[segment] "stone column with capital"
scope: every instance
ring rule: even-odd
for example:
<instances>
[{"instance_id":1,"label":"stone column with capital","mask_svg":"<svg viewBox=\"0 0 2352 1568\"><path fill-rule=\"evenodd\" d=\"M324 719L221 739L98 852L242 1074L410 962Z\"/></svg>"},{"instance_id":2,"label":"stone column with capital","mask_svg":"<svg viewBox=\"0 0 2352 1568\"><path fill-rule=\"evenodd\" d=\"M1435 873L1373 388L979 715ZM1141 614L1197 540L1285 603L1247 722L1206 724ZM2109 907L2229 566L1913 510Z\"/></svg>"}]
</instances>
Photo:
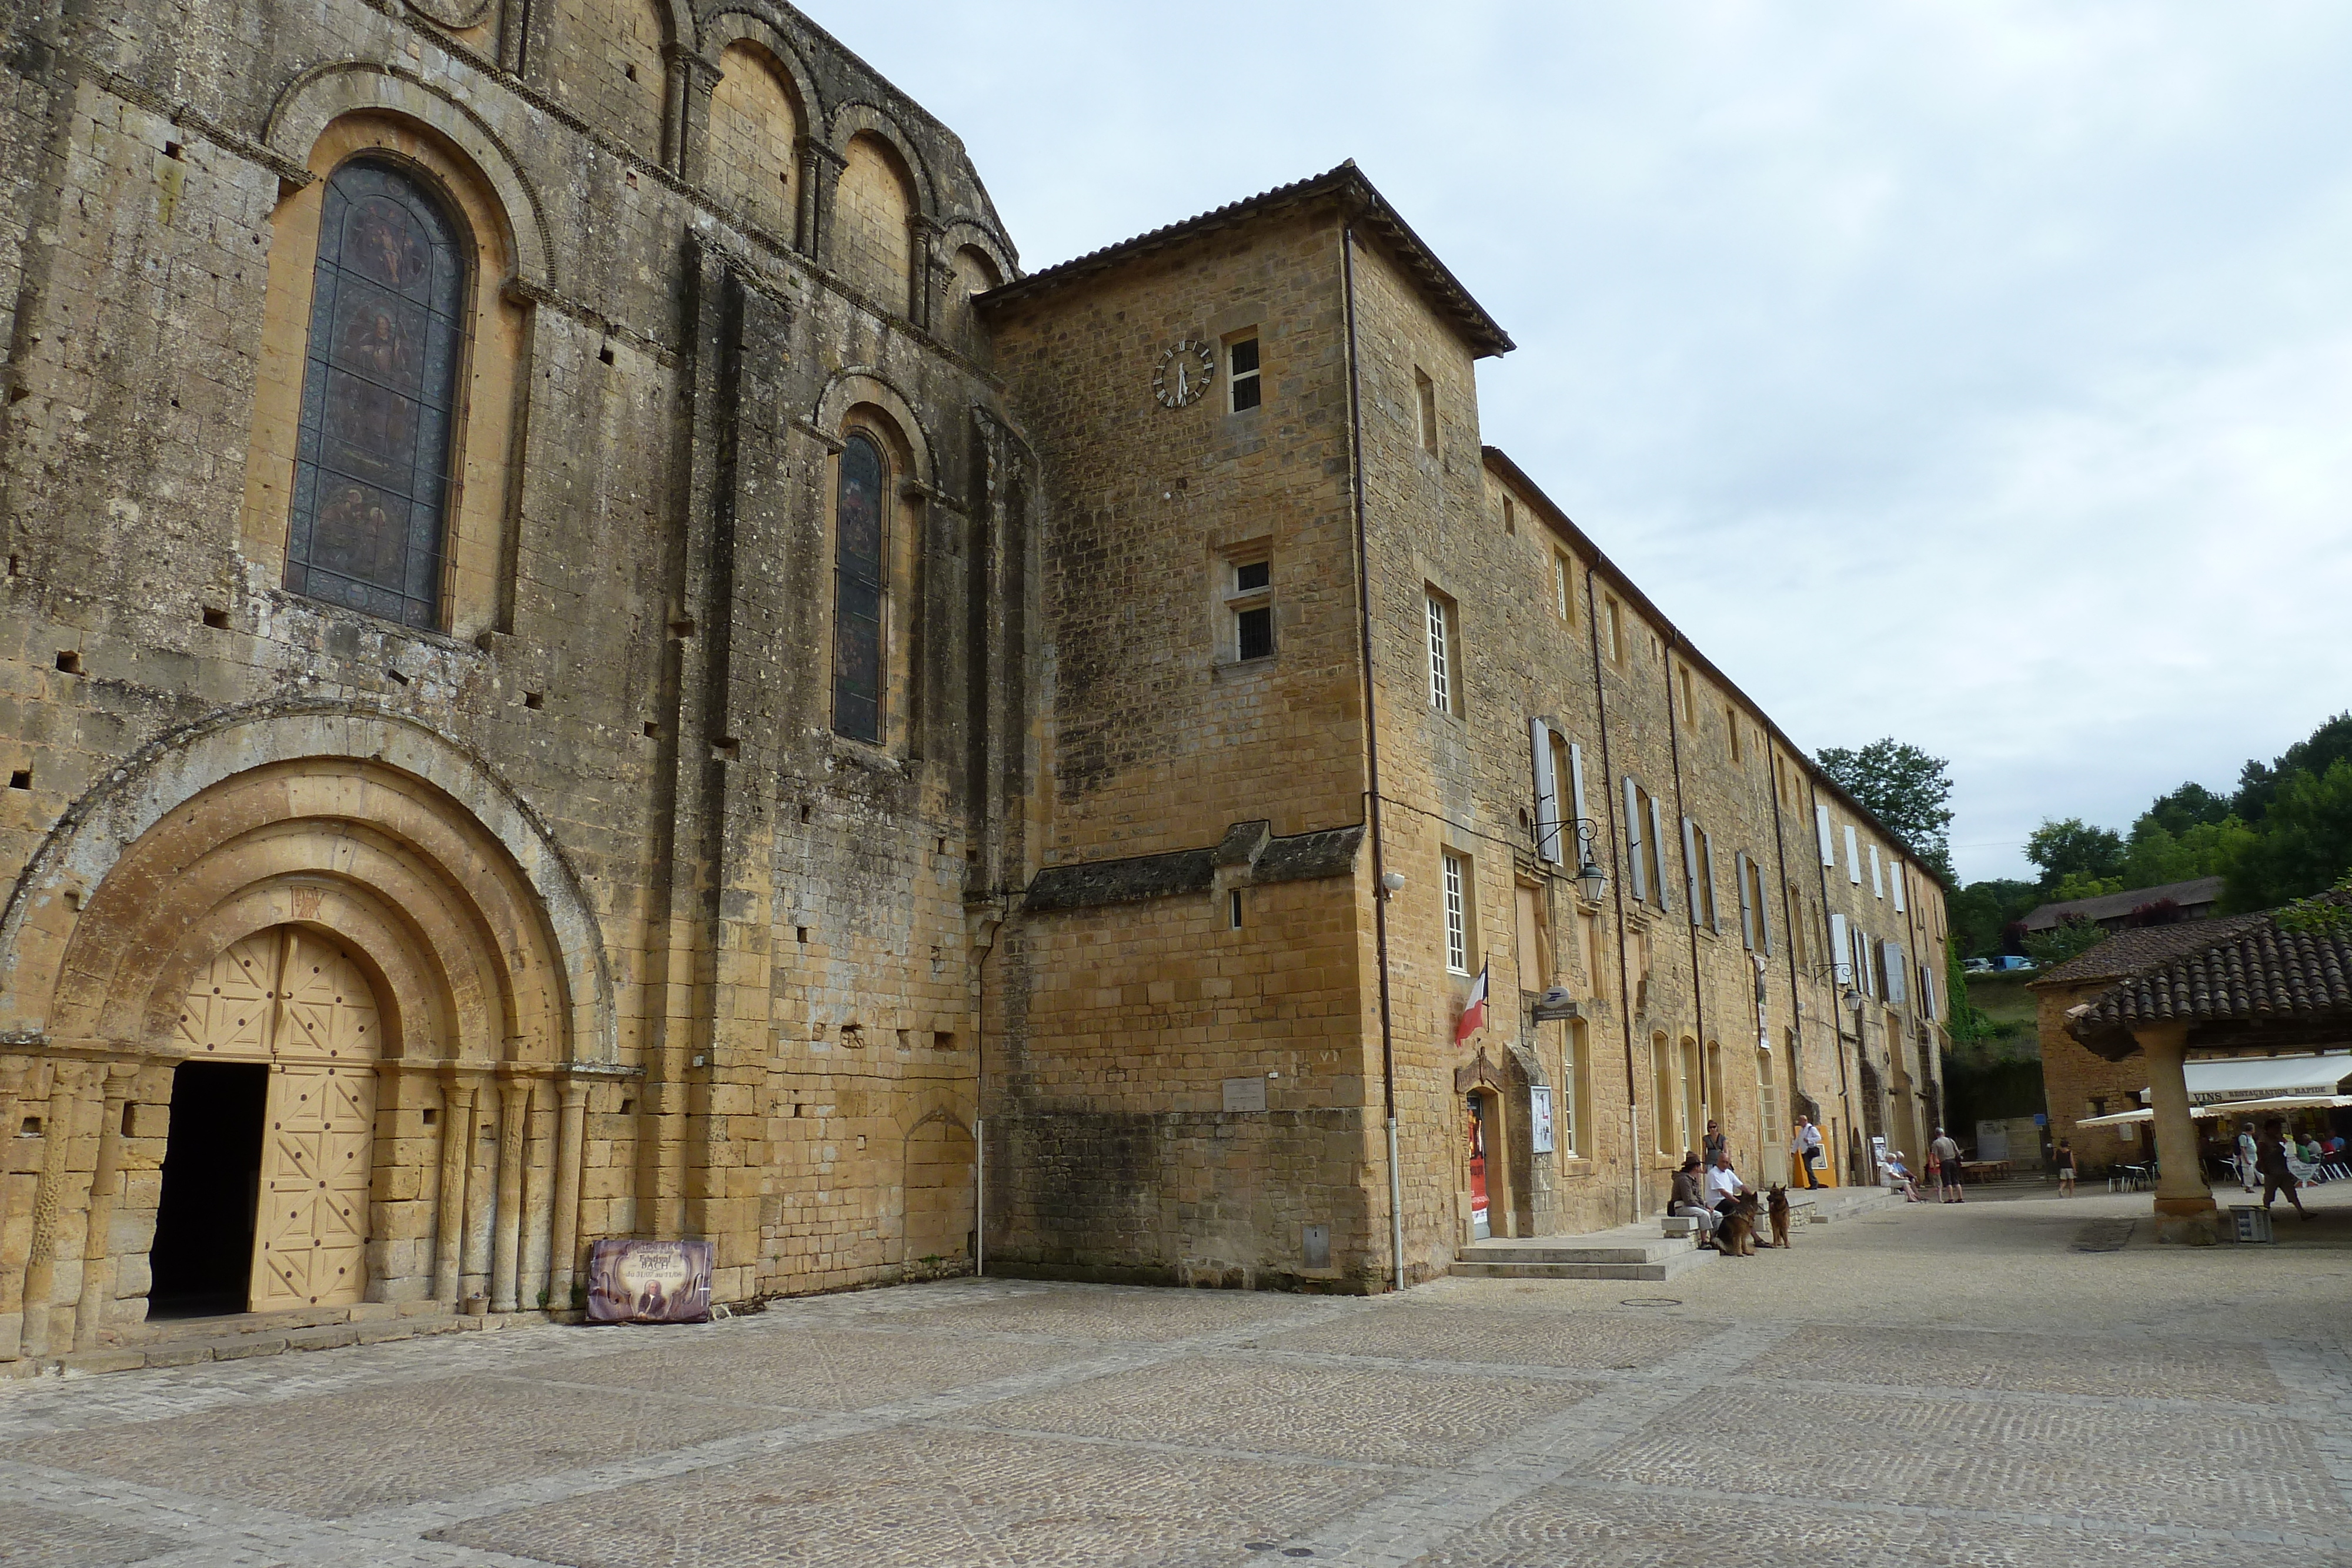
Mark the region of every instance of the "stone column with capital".
<instances>
[{"instance_id":1,"label":"stone column with capital","mask_svg":"<svg viewBox=\"0 0 2352 1568\"><path fill-rule=\"evenodd\" d=\"M67 1348L48 1343L57 1271L55 1255L58 1222L70 1177L70 1151L89 1069L78 1062L58 1061L50 1065L50 1085L40 1133L43 1142L22 1291L22 1354L35 1356Z\"/></svg>"},{"instance_id":2,"label":"stone column with capital","mask_svg":"<svg viewBox=\"0 0 2352 1568\"><path fill-rule=\"evenodd\" d=\"M11 1259L4 1244L0 1246L0 1362L13 1361L19 1357L24 1259ZM19 1110L33 1064L25 1058L0 1059L0 1137L14 1137L19 1125ZM0 1184L0 1240L7 1235L18 1212L11 1203L18 1184Z\"/></svg>"},{"instance_id":3,"label":"stone column with capital","mask_svg":"<svg viewBox=\"0 0 2352 1568\"><path fill-rule=\"evenodd\" d=\"M524 1123L526 1151L523 1167L522 1231L518 1300L522 1311L554 1306L550 1279L551 1220L550 1195L556 1117L546 1113L538 1078L526 1082Z\"/></svg>"},{"instance_id":4,"label":"stone column with capital","mask_svg":"<svg viewBox=\"0 0 2352 1568\"><path fill-rule=\"evenodd\" d=\"M552 1200L550 1294L552 1306L569 1308L578 1274L579 1258L578 1219L584 1135L584 1107L589 1086L574 1080L562 1083Z\"/></svg>"},{"instance_id":5,"label":"stone column with capital","mask_svg":"<svg viewBox=\"0 0 2352 1568\"><path fill-rule=\"evenodd\" d=\"M458 1300L468 1154L473 1133L475 1085L453 1068L446 1071L443 1099L440 1172L436 1199L434 1298L453 1306Z\"/></svg>"},{"instance_id":6,"label":"stone column with capital","mask_svg":"<svg viewBox=\"0 0 2352 1568\"><path fill-rule=\"evenodd\" d=\"M665 165L688 184L700 184L704 179L710 99L722 73L715 64L690 48L672 46L667 51L669 68L665 119Z\"/></svg>"},{"instance_id":7,"label":"stone column with capital","mask_svg":"<svg viewBox=\"0 0 2352 1568\"><path fill-rule=\"evenodd\" d=\"M491 1310L508 1313L517 1310L520 1238L524 1205L522 1196L525 1144L531 1084L528 1078L505 1074L500 1084L497 1181L493 1223L490 1301Z\"/></svg>"},{"instance_id":8,"label":"stone column with capital","mask_svg":"<svg viewBox=\"0 0 2352 1568\"><path fill-rule=\"evenodd\" d=\"M940 262L940 240L944 233L942 225L924 214L915 213L908 219L910 246L909 295L906 307L909 319L925 330L936 330L936 302L940 295L934 273Z\"/></svg>"},{"instance_id":9,"label":"stone column with capital","mask_svg":"<svg viewBox=\"0 0 2352 1568\"><path fill-rule=\"evenodd\" d=\"M797 145L802 158L801 208L796 250L824 268L837 269L837 262L832 256L832 214L840 175L846 161L823 141L804 136Z\"/></svg>"},{"instance_id":10,"label":"stone column with capital","mask_svg":"<svg viewBox=\"0 0 2352 1568\"><path fill-rule=\"evenodd\" d=\"M121 1061L106 1065L99 1145L88 1203L82 1250L82 1273L73 1345L78 1350L96 1348L112 1292L113 1271L108 1246L121 1181L125 1135L125 1106L131 1095L138 1070L135 1062Z\"/></svg>"},{"instance_id":11,"label":"stone column with capital","mask_svg":"<svg viewBox=\"0 0 2352 1568\"><path fill-rule=\"evenodd\" d=\"M2160 1173L2154 1200L2158 1241L2193 1245L2213 1245L2219 1239L2219 1214L2203 1172L2186 1086L2184 1067L2188 1024L2175 1023L2138 1027L2132 1031L2148 1062L2153 1129Z\"/></svg>"}]
</instances>

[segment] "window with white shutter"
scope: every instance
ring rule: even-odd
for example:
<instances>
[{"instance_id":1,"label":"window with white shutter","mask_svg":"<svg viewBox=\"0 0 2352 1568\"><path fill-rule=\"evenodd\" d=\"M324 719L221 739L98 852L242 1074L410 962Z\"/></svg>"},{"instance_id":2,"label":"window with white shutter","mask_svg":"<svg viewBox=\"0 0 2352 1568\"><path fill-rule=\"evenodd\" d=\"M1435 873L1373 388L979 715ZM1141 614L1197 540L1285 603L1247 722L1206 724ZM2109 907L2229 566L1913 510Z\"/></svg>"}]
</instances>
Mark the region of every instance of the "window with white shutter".
<instances>
[{"instance_id":1,"label":"window with white shutter","mask_svg":"<svg viewBox=\"0 0 2352 1568\"><path fill-rule=\"evenodd\" d=\"M1528 720L1535 792L1535 848L1539 860L1559 865L1564 859L1551 728L1544 719L1538 717Z\"/></svg>"},{"instance_id":2,"label":"window with white shutter","mask_svg":"<svg viewBox=\"0 0 2352 1568\"><path fill-rule=\"evenodd\" d=\"M1895 908L1897 913L1907 913L1905 884L1906 877L1905 862L1897 857L1890 857L1889 874Z\"/></svg>"},{"instance_id":3,"label":"window with white shutter","mask_svg":"<svg viewBox=\"0 0 2352 1568\"><path fill-rule=\"evenodd\" d=\"M1920 990L1920 1009L1924 1017L1932 1021L1937 1019L1935 979L1933 971L1928 964L1923 962L1917 967Z\"/></svg>"},{"instance_id":4,"label":"window with white shutter","mask_svg":"<svg viewBox=\"0 0 2352 1568\"><path fill-rule=\"evenodd\" d=\"M1755 931L1755 911L1751 903L1749 868L1749 861L1743 851L1735 855L1735 873L1738 897L1741 934L1744 949L1754 951L1758 946Z\"/></svg>"},{"instance_id":5,"label":"window with white shutter","mask_svg":"<svg viewBox=\"0 0 2352 1568\"><path fill-rule=\"evenodd\" d=\"M1626 827L1629 867L1633 898L1638 903L1647 899L1642 803L1643 792L1633 779L1628 776L1623 782L1626 809Z\"/></svg>"},{"instance_id":6,"label":"window with white shutter","mask_svg":"<svg viewBox=\"0 0 2352 1568\"><path fill-rule=\"evenodd\" d=\"M1821 862L1825 869L1835 865L1833 832L1828 806L1816 804L1817 832Z\"/></svg>"},{"instance_id":7,"label":"window with white shutter","mask_svg":"<svg viewBox=\"0 0 2352 1568\"><path fill-rule=\"evenodd\" d=\"M1844 843L1850 883L1858 886L1862 880L1862 863L1858 844L1856 830L1852 824L1846 824L1843 829Z\"/></svg>"},{"instance_id":8,"label":"window with white shutter","mask_svg":"<svg viewBox=\"0 0 2352 1568\"><path fill-rule=\"evenodd\" d=\"M1703 873L1702 881L1706 904L1706 923L1710 929L1720 935L1723 925L1719 905L1716 863L1713 856L1711 834L1701 830L1700 845Z\"/></svg>"},{"instance_id":9,"label":"window with white shutter","mask_svg":"<svg viewBox=\"0 0 2352 1568\"><path fill-rule=\"evenodd\" d=\"M1567 746L1572 813L1574 820L1580 824L1589 822L1591 813L1588 810L1580 745L1571 742ZM1577 829L1576 845L1579 854L1577 869L1581 869L1582 855L1586 849L1582 837L1587 829L1580 825Z\"/></svg>"},{"instance_id":10,"label":"window with white shutter","mask_svg":"<svg viewBox=\"0 0 2352 1568\"><path fill-rule=\"evenodd\" d=\"M1907 1000L1907 960L1902 944L1888 940L1882 946L1885 956L1885 999L1890 1005L1900 1006Z\"/></svg>"},{"instance_id":11,"label":"window with white shutter","mask_svg":"<svg viewBox=\"0 0 2352 1568\"><path fill-rule=\"evenodd\" d=\"M1868 855L1874 895L1883 899L1885 895L1879 849L1874 843L1868 850Z\"/></svg>"},{"instance_id":12,"label":"window with white shutter","mask_svg":"<svg viewBox=\"0 0 2352 1568\"><path fill-rule=\"evenodd\" d=\"M1829 916L1830 942L1835 984L1842 988L1854 986L1856 982L1847 921L1843 914L1832 911Z\"/></svg>"},{"instance_id":13,"label":"window with white shutter","mask_svg":"<svg viewBox=\"0 0 2352 1568\"><path fill-rule=\"evenodd\" d=\"M1684 815L1680 823L1684 858L1686 902L1691 924L1697 926L1702 921L1702 901L1700 890L1697 841L1697 831L1692 818Z\"/></svg>"},{"instance_id":14,"label":"window with white shutter","mask_svg":"<svg viewBox=\"0 0 2352 1568\"><path fill-rule=\"evenodd\" d=\"M1748 862L1750 874L1754 883L1754 907L1758 943L1763 952L1769 956L1773 952L1767 901L1767 885L1761 863L1752 859Z\"/></svg>"},{"instance_id":15,"label":"window with white shutter","mask_svg":"<svg viewBox=\"0 0 2352 1568\"><path fill-rule=\"evenodd\" d=\"M1647 802L1650 829L1649 849L1652 858L1652 884L1655 892L1657 907L1663 914L1670 910L1664 857L1664 839L1660 809L1654 798L1650 798Z\"/></svg>"}]
</instances>

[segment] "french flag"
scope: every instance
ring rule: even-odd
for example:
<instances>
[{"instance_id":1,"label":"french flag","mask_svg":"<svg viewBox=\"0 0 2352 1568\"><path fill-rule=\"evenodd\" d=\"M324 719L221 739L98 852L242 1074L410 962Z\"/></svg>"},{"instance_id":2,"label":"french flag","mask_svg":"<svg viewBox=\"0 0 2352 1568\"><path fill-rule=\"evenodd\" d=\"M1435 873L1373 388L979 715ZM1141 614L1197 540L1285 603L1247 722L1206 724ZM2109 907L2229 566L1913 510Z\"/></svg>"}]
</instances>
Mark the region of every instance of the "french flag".
<instances>
[{"instance_id":1,"label":"french flag","mask_svg":"<svg viewBox=\"0 0 2352 1568\"><path fill-rule=\"evenodd\" d=\"M1471 989L1457 1024L1456 1044L1462 1043L1485 1024L1488 988L1487 966L1483 966Z\"/></svg>"}]
</instances>

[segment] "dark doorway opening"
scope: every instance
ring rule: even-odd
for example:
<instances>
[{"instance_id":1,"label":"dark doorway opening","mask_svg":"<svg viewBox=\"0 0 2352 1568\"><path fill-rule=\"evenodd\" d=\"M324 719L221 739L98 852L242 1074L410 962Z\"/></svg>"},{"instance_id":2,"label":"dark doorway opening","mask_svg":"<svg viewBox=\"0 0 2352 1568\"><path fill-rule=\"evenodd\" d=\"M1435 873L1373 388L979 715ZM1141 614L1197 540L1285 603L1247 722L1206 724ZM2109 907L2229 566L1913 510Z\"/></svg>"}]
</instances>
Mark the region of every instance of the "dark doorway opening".
<instances>
[{"instance_id":1,"label":"dark doorway opening","mask_svg":"<svg viewBox=\"0 0 2352 1568\"><path fill-rule=\"evenodd\" d=\"M244 1312L247 1309L269 1072L268 1065L189 1061L175 1069L155 1236L151 1249L150 1319Z\"/></svg>"}]
</instances>

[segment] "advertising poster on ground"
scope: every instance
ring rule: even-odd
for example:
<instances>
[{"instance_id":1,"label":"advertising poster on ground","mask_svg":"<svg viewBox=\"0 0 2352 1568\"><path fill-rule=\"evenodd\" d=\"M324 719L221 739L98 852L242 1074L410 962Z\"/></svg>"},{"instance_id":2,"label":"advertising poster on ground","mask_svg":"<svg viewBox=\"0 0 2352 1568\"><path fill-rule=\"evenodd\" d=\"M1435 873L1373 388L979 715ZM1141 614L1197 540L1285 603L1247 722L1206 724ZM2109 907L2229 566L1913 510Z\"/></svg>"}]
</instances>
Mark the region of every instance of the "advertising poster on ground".
<instances>
[{"instance_id":1,"label":"advertising poster on ground","mask_svg":"<svg viewBox=\"0 0 2352 1568\"><path fill-rule=\"evenodd\" d=\"M594 1243L590 1264L587 1319L590 1322L697 1323L709 1321L713 1246L703 1240L664 1241L608 1239Z\"/></svg>"}]
</instances>

